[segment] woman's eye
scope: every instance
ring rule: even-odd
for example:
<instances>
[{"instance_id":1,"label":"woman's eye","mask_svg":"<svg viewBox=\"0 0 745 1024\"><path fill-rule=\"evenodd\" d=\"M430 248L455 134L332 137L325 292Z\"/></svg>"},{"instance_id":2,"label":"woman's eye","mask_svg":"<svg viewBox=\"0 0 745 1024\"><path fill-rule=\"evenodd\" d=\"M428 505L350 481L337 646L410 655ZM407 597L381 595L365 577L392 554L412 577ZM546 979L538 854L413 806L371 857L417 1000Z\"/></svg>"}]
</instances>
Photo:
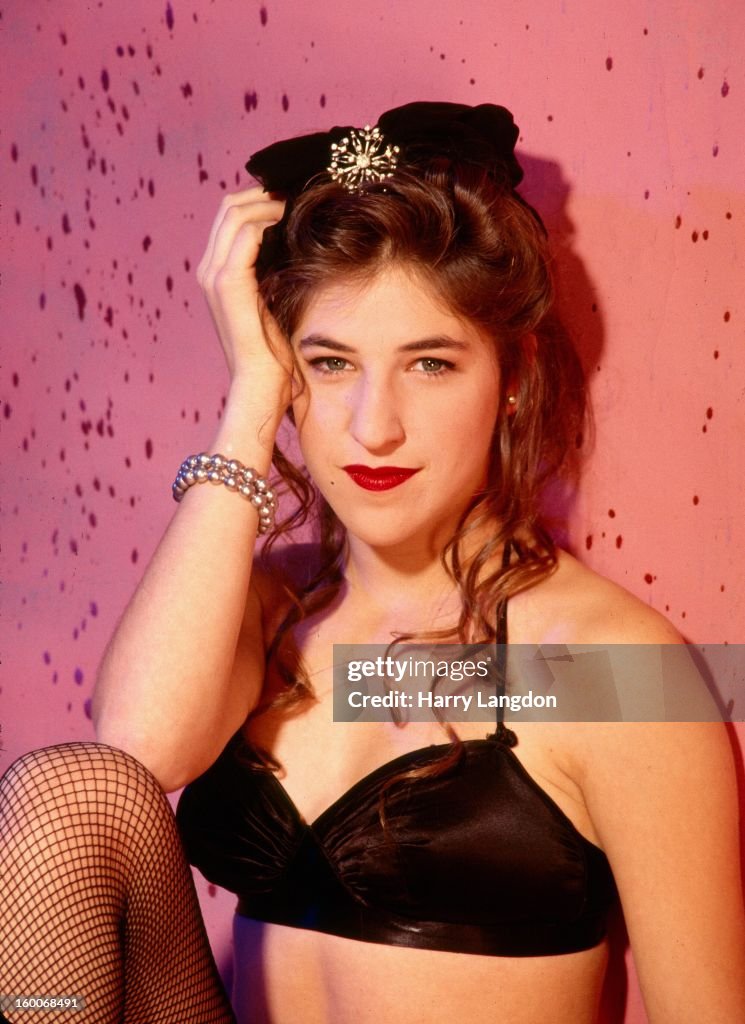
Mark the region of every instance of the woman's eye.
<instances>
[{"instance_id":1,"label":"woman's eye","mask_svg":"<svg viewBox=\"0 0 745 1024\"><path fill-rule=\"evenodd\" d=\"M417 365L421 367L425 374L432 376L444 373L453 368L453 364L445 360L433 357L424 357L417 361Z\"/></svg>"},{"instance_id":2,"label":"woman's eye","mask_svg":"<svg viewBox=\"0 0 745 1024\"><path fill-rule=\"evenodd\" d=\"M346 360L340 357L332 357L319 357L310 361L311 365L321 373L332 374L336 374L342 372L348 365Z\"/></svg>"}]
</instances>

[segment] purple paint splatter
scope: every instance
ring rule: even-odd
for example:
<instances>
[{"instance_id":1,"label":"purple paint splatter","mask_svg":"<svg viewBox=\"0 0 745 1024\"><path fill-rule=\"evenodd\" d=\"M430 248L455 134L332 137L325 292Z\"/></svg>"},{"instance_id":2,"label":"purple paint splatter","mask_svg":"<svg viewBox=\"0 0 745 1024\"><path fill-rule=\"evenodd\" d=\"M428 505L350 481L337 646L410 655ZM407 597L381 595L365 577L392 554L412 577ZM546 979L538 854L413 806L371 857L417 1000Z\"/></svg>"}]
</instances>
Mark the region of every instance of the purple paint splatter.
<instances>
[{"instance_id":1,"label":"purple paint splatter","mask_svg":"<svg viewBox=\"0 0 745 1024\"><path fill-rule=\"evenodd\" d=\"M84 318L85 308L87 300L85 293L82 287L78 282L74 286L74 294L77 305L79 318L82 322Z\"/></svg>"}]
</instances>

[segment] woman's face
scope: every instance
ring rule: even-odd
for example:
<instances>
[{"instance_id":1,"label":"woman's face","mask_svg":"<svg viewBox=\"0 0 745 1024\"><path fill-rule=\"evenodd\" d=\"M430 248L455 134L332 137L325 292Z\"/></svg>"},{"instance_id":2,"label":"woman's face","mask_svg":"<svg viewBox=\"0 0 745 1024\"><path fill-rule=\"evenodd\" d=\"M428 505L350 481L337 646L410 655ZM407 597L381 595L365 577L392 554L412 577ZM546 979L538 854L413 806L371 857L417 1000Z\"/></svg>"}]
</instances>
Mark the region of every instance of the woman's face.
<instances>
[{"instance_id":1,"label":"woman's face","mask_svg":"<svg viewBox=\"0 0 745 1024\"><path fill-rule=\"evenodd\" d=\"M499 409L500 377L494 346L477 327L450 312L423 279L405 268L393 267L366 284L334 283L319 290L312 298L291 339L306 385L293 404L302 454L310 475L351 536L379 549L421 544L437 553L452 535L458 520L471 498L486 482L490 446Z\"/></svg>"}]
</instances>

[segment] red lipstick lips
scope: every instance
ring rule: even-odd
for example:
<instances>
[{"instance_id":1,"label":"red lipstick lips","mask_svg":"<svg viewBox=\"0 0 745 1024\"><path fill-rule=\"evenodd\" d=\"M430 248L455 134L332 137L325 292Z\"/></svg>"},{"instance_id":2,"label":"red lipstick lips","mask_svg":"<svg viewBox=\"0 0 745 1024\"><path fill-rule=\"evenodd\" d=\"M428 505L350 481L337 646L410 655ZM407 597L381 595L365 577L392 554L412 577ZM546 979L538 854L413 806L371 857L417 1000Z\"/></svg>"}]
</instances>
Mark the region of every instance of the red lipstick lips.
<instances>
[{"instance_id":1,"label":"red lipstick lips","mask_svg":"<svg viewBox=\"0 0 745 1024\"><path fill-rule=\"evenodd\" d=\"M419 468L412 469L397 467L381 467L373 468L356 464L342 467L357 485L367 490L376 491L388 490L397 487L419 471Z\"/></svg>"}]
</instances>

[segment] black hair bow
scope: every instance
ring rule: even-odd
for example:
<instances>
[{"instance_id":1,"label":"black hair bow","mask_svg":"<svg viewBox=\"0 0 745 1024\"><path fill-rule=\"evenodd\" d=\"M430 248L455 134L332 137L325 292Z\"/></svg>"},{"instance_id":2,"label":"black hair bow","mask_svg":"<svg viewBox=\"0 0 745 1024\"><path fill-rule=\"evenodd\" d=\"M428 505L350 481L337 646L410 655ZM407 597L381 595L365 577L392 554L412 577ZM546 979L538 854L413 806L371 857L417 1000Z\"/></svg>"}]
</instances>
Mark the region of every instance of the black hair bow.
<instances>
[{"instance_id":1,"label":"black hair bow","mask_svg":"<svg viewBox=\"0 0 745 1024\"><path fill-rule=\"evenodd\" d=\"M519 133L511 114L506 108L491 104L482 104L474 107L456 103L415 102L386 111L378 120L378 126L387 143L400 147L399 166L414 167L436 156L456 158L482 166L515 188L523 178L523 172L513 152ZM331 159L331 147L356 130L350 126L335 126L329 130L276 142L254 154L245 165L250 174L262 184L266 191L277 193L290 200L296 198L316 175L328 169Z\"/></svg>"}]
</instances>

